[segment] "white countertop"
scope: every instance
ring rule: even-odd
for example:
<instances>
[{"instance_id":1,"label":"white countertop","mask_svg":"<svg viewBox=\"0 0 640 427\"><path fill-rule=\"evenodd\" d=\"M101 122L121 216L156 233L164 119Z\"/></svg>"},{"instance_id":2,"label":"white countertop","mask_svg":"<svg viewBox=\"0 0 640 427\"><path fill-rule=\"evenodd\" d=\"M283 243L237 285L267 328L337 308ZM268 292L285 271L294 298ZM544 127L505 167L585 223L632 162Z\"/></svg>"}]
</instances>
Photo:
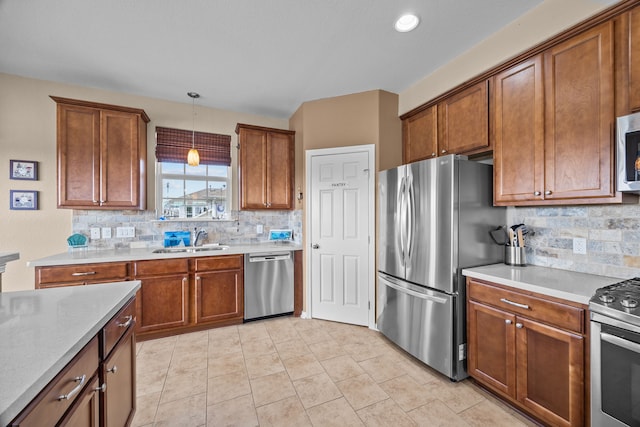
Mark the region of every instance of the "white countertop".
<instances>
[{"instance_id":1,"label":"white countertop","mask_svg":"<svg viewBox=\"0 0 640 427\"><path fill-rule=\"evenodd\" d=\"M529 266L519 267L502 264L493 264L485 266L463 269L462 274L466 276L499 284L563 299L587 305L597 289L622 280L618 278L608 277L538 266Z\"/></svg>"},{"instance_id":2,"label":"white countertop","mask_svg":"<svg viewBox=\"0 0 640 427\"><path fill-rule=\"evenodd\" d=\"M0 293L0 426L6 426L42 390L136 293L140 286L139 280L86 286L63 287L30 291Z\"/></svg>"},{"instance_id":3,"label":"white countertop","mask_svg":"<svg viewBox=\"0 0 640 427\"><path fill-rule=\"evenodd\" d=\"M27 262L27 266L34 267L110 262L177 258L215 256L267 252L286 251L293 251L302 249L302 245L295 243L272 243L266 242L262 243L239 245L229 245L227 249L197 252L157 253L153 253L154 250L163 248L122 249L114 250L91 250L72 252L66 252Z\"/></svg>"}]
</instances>

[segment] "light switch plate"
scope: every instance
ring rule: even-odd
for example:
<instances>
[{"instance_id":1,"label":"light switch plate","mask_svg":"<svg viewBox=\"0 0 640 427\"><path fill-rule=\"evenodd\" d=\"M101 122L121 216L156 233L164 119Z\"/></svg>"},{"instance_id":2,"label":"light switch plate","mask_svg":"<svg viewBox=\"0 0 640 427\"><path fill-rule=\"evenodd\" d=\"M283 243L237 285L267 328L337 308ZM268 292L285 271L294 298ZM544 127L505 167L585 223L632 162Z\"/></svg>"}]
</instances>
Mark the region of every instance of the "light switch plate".
<instances>
[{"instance_id":1,"label":"light switch plate","mask_svg":"<svg viewBox=\"0 0 640 427\"><path fill-rule=\"evenodd\" d=\"M587 252L587 247L586 239L584 238L574 238L573 241L573 252L576 254L586 254Z\"/></svg>"},{"instance_id":2,"label":"light switch plate","mask_svg":"<svg viewBox=\"0 0 640 427\"><path fill-rule=\"evenodd\" d=\"M100 239L100 228L96 227L92 227L91 229L90 227L90 238L93 240Z\"/></svg>"},{"instance_id":3,"label":"light switch plate","mask_svg":"<svg viewBox=\"0 0 640 427\"><path fill-rule=\"evenodd\" d=\"M110 227L103 227L101 230L103 239L110 239L112 236L112 231Z\"/></svg>"},{"instance_id":4,"label":"light switch plate","mask_svg":"<svg viewBox=\"0 0 640 427\"><path fill-rule=\"evenodd\" d=\"M116 230L116 237L118 238L135 237L135 227L117 227Z\"/></svg>"}]
</instances>

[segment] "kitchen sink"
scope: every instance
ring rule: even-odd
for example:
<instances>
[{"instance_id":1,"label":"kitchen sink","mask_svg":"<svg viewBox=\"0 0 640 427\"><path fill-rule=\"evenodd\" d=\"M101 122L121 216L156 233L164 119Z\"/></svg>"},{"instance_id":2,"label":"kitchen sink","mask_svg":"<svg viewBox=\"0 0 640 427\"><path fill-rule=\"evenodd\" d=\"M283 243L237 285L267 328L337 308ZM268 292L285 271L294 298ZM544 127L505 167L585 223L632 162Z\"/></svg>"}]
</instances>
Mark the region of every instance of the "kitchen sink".
<instances>
[{"instance_id":1,"label":"kitchen sink","mask_svg":"<svg viewBox=\"0 0 640 427\"><path fill-rule=\"evenodd\" d=\"M219 245L217 246L211 246L193 247L171 248L167 248L157 249L152 252L154 253L192 253L212 251L218 251L225 250L229 248L228 246Z\"/></svg>"}]
</instances>

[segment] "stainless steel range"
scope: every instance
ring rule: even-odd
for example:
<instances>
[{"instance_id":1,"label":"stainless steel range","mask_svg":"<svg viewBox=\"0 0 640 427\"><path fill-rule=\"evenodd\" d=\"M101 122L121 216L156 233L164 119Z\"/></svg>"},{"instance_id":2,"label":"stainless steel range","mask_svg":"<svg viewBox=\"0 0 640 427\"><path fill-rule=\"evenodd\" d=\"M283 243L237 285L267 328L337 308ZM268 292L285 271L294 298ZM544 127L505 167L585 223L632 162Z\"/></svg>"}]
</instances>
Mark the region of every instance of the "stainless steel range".
<instances>
[{"instance_id":1,"label":"stainless steel range","mask_svg":"<svg viewBox=\"0 0 640 427\"><path fill-rule=\"evenodd\" d=\"M591 315L591 426L640 426L640 278L633 278L598 289L589 304Z\"/></svg>"}]
</instances>

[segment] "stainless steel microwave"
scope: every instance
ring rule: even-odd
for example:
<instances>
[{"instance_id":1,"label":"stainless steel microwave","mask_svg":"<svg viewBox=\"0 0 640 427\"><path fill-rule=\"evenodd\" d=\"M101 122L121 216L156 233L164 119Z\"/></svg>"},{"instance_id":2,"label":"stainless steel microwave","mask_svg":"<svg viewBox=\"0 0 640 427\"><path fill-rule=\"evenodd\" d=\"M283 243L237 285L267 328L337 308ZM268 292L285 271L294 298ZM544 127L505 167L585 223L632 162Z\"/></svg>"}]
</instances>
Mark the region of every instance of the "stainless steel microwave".
<instances>
[{"instance_id":1,"label":"stainless steel microwave","mask_svg":"<svg viewBox=\"0 0 640 427\"><path fill-rule=\"evenodd\" d=\"M640 112L617 118L617 148L616 152L617 174L617 191L626 192L640 193Z\"/></svg>"}]
</instances>

